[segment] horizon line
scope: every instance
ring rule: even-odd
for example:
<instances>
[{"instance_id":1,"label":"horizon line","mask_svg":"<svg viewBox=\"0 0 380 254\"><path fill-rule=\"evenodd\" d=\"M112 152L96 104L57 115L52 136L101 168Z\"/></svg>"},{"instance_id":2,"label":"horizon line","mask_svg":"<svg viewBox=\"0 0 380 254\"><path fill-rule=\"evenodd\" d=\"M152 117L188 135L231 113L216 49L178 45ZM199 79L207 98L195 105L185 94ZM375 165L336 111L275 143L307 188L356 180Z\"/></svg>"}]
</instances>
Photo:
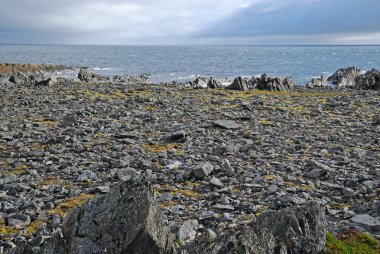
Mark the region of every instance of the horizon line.
<instances>
[{"instance_id":1,"label":"horizon line","mask_svg":"<svg viewBox=\"0 0 380 254\"><path fill-rule=\"evenodd\" d=\"M168 44L111 44L71 44L37 43L0 43L0 46L130 46L135 47L142 46L237 46L268 47L340 47L344 46L348 47L363 46L380 46L380 44L216 44Z\"/></svg>"}]
</instances>

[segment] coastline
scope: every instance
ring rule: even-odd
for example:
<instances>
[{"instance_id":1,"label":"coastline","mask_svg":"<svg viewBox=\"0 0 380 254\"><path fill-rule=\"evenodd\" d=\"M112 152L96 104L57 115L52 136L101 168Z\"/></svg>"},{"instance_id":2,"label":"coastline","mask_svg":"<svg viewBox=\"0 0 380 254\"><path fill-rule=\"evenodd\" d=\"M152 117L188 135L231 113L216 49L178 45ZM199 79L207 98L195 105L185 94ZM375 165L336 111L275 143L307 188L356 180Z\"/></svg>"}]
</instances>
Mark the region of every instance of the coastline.
<instances>
[{"instance_id":1,"label":"coastline","mask_svg":"<svg viewBox=\"0 0 380 254\"><path fill-rule=\"evenodd\" d=\"M282 91L259 90L250 88L252 81L241 79L237 81L242 91L228 90L223 87L207 88L211 79L184 84L174 83L150 84L145 76L120 76L112 80L84 71L74 80L45 78L33 83L27 75L20 75L17 83L5 82L0 85L0 129L0 181L3 187L0 191L2 205L1 220L1 243L5 250L26 243L39 250L52 234L59 231L64 216L73 208L91 198L104 195L118 182L138 176L149 178L155 194L155 201L173 235L181 238L177 248L190 251L204 247L199 237L210 230L219 236L250 223L269 211L305 205L310 202L317 202L326 210L327 230L335 233L351 227L378 237L379 225L370 226L368 222L358 220L358 216L363 214L379 220L380 120L379 91L324 87L309 88L285 84L283 79L271 87ZM22 214L17 225L9 226L13 214ZM179 235L184 225L190 225L189 233Z\"/></svg>"}]
</instances>

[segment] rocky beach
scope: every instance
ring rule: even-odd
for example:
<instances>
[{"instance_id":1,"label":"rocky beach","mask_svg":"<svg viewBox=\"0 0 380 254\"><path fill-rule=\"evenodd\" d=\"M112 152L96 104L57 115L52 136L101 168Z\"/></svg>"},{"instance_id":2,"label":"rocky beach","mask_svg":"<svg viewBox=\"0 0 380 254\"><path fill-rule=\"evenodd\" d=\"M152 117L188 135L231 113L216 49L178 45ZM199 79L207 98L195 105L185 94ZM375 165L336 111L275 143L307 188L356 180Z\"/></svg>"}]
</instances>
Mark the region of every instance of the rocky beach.
<instances>
[{"instance_id":1,"label":"rocky beach","mask_svg":"<svg viewBox=\"0 0 380 254\"><path fill-rule=\"evenodd\" d=\"M65 68L61 66L1 64L0 72L0 253L324 253L332 248L326 240L326 233L338 237L350 232L365 233L368 241L366 253L379 253L380 225L380 72L374 69L364 73L354 67L339 69L330 77L315 78L307 84L298 85L290 78L271 77L266 75L250 78L238 77L225 87L216 79L199 77L193 82L151 84L146 76L125 76L105 77L80 69L76 78L55 77L50 73Z\"/></svg>"}]
</instances>

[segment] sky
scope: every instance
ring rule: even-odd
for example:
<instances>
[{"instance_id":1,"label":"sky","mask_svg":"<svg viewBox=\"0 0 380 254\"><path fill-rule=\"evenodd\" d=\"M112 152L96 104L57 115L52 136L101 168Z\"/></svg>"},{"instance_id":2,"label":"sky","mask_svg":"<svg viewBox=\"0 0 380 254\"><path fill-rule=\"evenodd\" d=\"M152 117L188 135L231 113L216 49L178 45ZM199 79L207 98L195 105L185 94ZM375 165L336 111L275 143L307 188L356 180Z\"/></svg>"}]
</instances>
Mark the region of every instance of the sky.
<instances>
[{"instance_id":1,"label":"sky","mask_svg":"<svg viewBox=\"0 0 380 254\"><path fill-rule=\"evenodd\" d=\"M187 0L1 0L0 19L0 44L103 44L132 45L141 44L147 45L164 44L239 44L252 45L350 44L380 44L380 0L374 0Z\"/></svg>"}]
</instances>

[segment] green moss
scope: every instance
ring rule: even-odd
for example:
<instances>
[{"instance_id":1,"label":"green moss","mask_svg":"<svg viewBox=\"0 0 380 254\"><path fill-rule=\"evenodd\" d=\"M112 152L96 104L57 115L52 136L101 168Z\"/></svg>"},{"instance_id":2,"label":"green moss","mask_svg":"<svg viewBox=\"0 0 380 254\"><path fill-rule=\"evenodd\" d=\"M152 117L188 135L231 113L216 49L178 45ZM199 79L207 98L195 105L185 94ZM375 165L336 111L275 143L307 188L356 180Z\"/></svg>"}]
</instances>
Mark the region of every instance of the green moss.
<instances>
[{"instance_id":1,"label":"green moss","mask_svg":"<svg viewBox=\"0 0 380 254\"><path fill-rule=\"evenodd\" d=\"M357 231L350 230L344 232L340 234L336 237L331 233L327 231L326 238L326 243L327 253L332 254L380 254L380 247L377 242L370 234L357 232Z\"/></svg>"},{"instance_id":2,"label":"green moss","mask_svg":"<svg viewBox=\"0 0 380 254\"><path fill-rule=\"evenodd\" d=\"M179 247L184 247L184 243L183 243L178 239L176 239L175 242Z\"/></svg>"}]
</instances>

